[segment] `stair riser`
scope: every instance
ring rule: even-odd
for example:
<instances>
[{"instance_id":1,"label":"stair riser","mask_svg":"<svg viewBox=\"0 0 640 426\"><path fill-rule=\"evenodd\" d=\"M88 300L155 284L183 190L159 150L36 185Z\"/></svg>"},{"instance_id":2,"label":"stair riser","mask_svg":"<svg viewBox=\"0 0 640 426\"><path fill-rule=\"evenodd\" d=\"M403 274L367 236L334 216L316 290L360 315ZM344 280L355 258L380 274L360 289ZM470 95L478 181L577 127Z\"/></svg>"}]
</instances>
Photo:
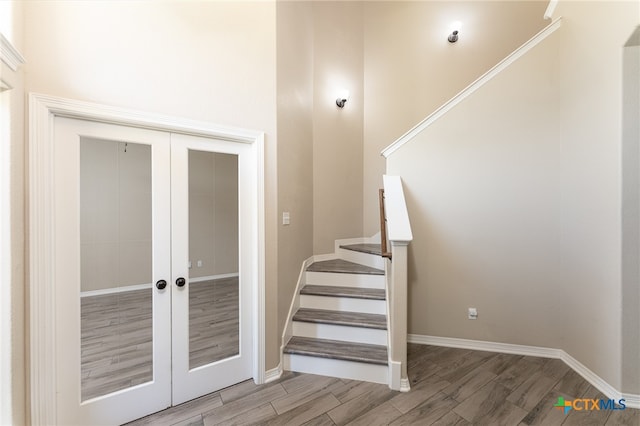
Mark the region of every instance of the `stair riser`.
<instances>
[{"instance_id":1,"label":"stair riser","mask_svg":"<svg viewBox=\"0 0 640 426\"><path fill-rule=\"evenodd\" d=\"M336 310L352 312L370 313L377 314L386 314L386 301L382 300L374 300L339 297L308 295L300 295L300 307L305 308L332 310Z\"/></svg>"},{"instance_id":2,"label":"stair riser","mask_svg":"<svg viewBox=\"0 0 640 426\"><path fill-rule=\"evenodd\" d=\"M340 258L352 262L357 263L379 269L384 270L385 266L384 258L378 255L376 255L339 248L337 254Z\"/></svg>"},{"instance_id":3,"label":"stair riser","mask_svg":"<svg viewBox=\"0 0 640 426\"><path fill-rule=\"evenodd\" d=\"M305 272L305 284L316 285L338 286L362 288L366 288L385 289L385 277L381 275L350 274L344 273L310 272Z\"/></svg>"},{"instance_id":4,"label":"stair riser","mask_svg":"<svg viewBox=\"0 0 640 426\"><path fill-rule=\"evenodd\" d=\"M284 354L284 368L285 370L340 378L386 384L388 383L388 367L383 365L379 365L348 361L323 358L301 355Z\"/></svg>"},{"instance_id":5,"label":"stair riser","mask_svg":"<svg viewBox=\"0 0 640 426\"><path fill-rule=\"evenodd\" d=\"M350 342L381 345L387 346L387 331L385 330L327 324L314 323L308 322L292 321L292 331L294 336L345 341Z\"/></svg>"}]
</instances>

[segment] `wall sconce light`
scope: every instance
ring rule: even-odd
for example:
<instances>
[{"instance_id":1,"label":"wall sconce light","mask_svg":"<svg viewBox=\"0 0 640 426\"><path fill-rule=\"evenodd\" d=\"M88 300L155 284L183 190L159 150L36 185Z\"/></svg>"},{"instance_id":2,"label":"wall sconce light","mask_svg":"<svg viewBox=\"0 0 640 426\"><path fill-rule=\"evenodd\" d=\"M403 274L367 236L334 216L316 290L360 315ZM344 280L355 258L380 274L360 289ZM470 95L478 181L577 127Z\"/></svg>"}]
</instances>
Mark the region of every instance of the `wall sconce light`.
<instances>
[{"instance_id":1,"label":"wall sconce light","mask_svg":"<svg viewBox=\"0 0 640 426\"><path fill-rule=\"evenodd\" d=\"M344 108L344 107L346 103L349 98L349 92L346 90L344 90L339 93L337 98L336 101L336 105L340 108Z\"/></svg>"},{"instance_id":2,"label":"wall sconce light","mask_svg":"<svg viewBox=\"0 0 640 426\"><path fill-rule=\"evenodd\" d=\"M452 31L450 35L448 36L448 40L450 43L454 43L458 41L458 36L460 29L462 25L460 21L456 21L451 24L450 30Z\"/></svg>"}]
</instances>

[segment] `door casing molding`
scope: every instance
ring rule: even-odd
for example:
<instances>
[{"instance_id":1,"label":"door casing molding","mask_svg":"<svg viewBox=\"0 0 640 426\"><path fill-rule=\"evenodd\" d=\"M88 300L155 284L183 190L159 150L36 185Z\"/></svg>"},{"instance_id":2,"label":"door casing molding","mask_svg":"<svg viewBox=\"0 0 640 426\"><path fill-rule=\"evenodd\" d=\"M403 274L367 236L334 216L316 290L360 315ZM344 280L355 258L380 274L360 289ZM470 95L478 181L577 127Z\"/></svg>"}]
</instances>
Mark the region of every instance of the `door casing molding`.
<instances>
[{"instance_id":1,"label":"door casing molding","mask_svg":"<svg viewBox=\"0 0 640 426\"><path fill-rule=\"evenodd\" d=\"M251 145L256 169L255 190L255 227L257 231L254 240L257 257L254 261L253 298L253 378L256 383L263 383L265 379L265 231L264 164L264 132L221 126L205 122L67 99L34 93L29 93L29 236L29 304L30 354L29 387L31 424L56 424L56 394L57 384L55 350L55 273L54 191L54 121L56 117L66 117L112 124L214 138Z\"/></svg>"}]
</instances>

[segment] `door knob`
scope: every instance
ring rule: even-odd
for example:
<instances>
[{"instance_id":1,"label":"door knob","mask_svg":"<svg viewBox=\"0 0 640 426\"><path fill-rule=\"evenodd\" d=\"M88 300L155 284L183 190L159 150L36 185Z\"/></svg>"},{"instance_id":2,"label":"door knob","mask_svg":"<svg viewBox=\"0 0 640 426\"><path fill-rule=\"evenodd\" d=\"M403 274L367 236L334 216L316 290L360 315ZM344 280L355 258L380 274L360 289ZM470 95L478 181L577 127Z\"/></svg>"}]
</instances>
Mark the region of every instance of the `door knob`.
<instances>
[{"instance_id":1,"label":"door knob","mask_svg":"<svg viewBox=\"0 0 640 426\"><path fill-rule=\"evenodd\" d=\"M158 280L156 284L157 289L161 290L165 288L167 286L167 282L164 280Z\"/></svg>"},{"instance_id":2,"label":"door knob","mask_svg":"<svg viewBox=\"0 0 640 426\"><path fill-rule=\"evenodd\" d=\"M182 287L185 286L186 282L185 278L181 277L176 279L176 284L178 287Z\"/></svg>"}]
</instances>

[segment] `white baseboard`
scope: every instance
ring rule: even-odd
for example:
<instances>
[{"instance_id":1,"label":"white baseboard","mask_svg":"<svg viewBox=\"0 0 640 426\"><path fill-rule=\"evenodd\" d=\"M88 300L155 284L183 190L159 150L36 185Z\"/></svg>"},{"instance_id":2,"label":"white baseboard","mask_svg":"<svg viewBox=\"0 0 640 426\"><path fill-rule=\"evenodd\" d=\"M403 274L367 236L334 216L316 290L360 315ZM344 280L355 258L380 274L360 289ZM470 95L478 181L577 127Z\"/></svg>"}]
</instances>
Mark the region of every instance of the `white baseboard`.
<instances>
[{"instance_id":1,"label":"white baseboard","mask_svg":"<svg viewBox=\"0 0 640 426\"><path fill-rule=\"evenodd\" d=\"M409 334L406 340L410 343L467 349L512 354L539 357L559 359L581 376L588 382L609 398L614 400L625 399L626 406L630 408L640 408L640 395L624 393L620 392L599 376L563 350L552 348L521 345L453 338L422 335L413 334Z\"/></svg>"},{"instance_id":2,"label":"white baseboard","mask_svg":"<svg viewBox=\"0 0 640 426\"><path fill-rule=\"evenodd\" d=\"M512 354L548 358L561 358L560 355L561 350L551 348L530 346L481 341L464 339L432 336L409 334L406 339L410 343L466 349Z\"/></svg>"},{"instance_id":3,"label":"white baseboard","mask_svg":"<svg viewBox=\"0 0 640 426\"><path fill-rule=\"evenodd\" d=\"M283 372L283 369L282 362L281 362L274 368L266 371L264 377L264 384L274 381L278 379L282 376Z\"/></svg>"},{"instance_id":4,"label":"white baseboard","mask_svg":"<svg viewBox=\"0 0 640 426\"><path fill-rule=\"evenodd\" d=\"M239 277L239 272L234 272L236 273L232 273L220 274L208 276L189 278L189 282L195 283L200 282L212 280L226 279L227 278Z\"/></svg>"},{"instance_id":5,"label":"white baseboard","mask_svg":"<svg viewBox=\"0 0 640 426\"><path fill-rule=\"evenodd\" d=\"M152 283L146 283L148 284L143 284L103 289L86 291L80 293L80 297L98 296L103 295L114 294L131 291L147 289L152 289Z\"/></svg>"},{"instance_id":6,"label":"white baseboard","mask_svg":"<svg viewBox=\"0 0 640 426\"><path fill-rule=\"evenodd\" d=\"M625 402L628 407L633 408L640 409L640 394L636 394L622 393L621 398L625 399Z\"/></svg>"},{"instance_id":7,"label":"white baseboard","mask_svg":"<svg viewBox=\"0 0 640 426\"><path fill-rule=\"evenodd\" d=\"M80 296L83 297L95 296L113 294L144 289L152 288L152 283L148 283L146 284L142 284L119 287L110 288L95 290L81 292ZM237 277L239 276L239 273L235 273L221 274L216 275L192 278L189 279L189 282L194 283L206 281Z\"/></svg>"}]
</instances>

